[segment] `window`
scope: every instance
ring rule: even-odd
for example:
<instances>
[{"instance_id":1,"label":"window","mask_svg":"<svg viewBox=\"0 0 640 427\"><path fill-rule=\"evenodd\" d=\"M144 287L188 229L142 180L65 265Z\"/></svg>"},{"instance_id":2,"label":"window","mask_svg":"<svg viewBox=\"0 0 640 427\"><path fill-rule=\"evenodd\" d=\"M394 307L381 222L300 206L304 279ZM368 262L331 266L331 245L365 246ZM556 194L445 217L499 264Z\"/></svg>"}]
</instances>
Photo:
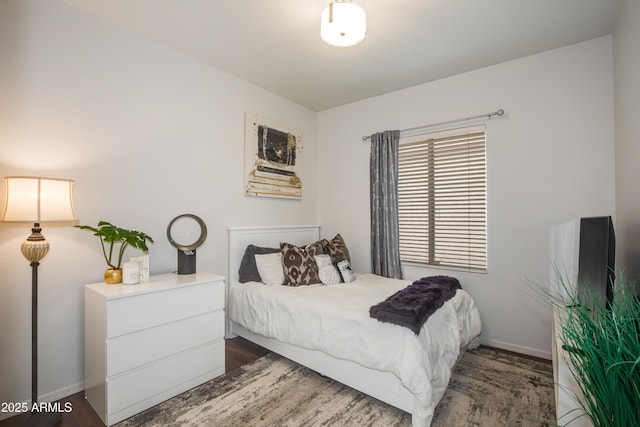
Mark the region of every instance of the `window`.
<instances>
[{"instance_id":1,"label":"window","mask_svg":"<svg viewBox=\"0 0 640 427\"><path fill-rule=\"evenodd\" d=\"M486 272L487 265L486 258L486 146L484 125L408 138L400 141L398 156L398 195L400 246L400 257L402 262L412 265L460 269L477 272Z\"/></svg>"}]
</instances>

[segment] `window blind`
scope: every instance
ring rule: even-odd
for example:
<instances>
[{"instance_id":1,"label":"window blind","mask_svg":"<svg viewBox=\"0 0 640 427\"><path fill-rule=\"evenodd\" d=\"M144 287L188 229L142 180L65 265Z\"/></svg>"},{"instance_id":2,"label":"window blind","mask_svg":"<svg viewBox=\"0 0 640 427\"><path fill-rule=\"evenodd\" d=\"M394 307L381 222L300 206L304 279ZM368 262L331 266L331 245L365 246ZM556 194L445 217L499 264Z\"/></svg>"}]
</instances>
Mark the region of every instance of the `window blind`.
<instances>
[{"instance_id":1,"label":"window blind","mask_svg":"<svg viewBox=\"0 0 640 427\"><path fill-rule=\"evenodd\" d=\"M445 267L485 273L487 268L486 183L486 141L484 128L475 127L472 132L468 129L459 129L453 134L449 133L440 137L424 137L400 144L398 155L398 193L400 252L401 261L413 265Z\"/></svg>"}]
</instances>

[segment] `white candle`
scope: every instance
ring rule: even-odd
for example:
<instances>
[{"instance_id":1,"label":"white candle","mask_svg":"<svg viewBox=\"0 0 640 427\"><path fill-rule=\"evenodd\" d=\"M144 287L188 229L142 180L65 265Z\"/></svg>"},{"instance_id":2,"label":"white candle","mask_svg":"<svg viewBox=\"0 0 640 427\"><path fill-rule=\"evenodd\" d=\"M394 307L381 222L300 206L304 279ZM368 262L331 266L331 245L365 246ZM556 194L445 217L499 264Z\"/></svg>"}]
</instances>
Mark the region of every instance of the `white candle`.
<instances>
[{"instance_id":1,"label":"white candle","mask_svg":"<svg viewBox=\"0 0 640 427\"><path fill-rule=\"evenodd\" d=\"M123 265L123 284L135 284L139 283L140 264L136 262L125 262Z\"/></svg>"}]
</instances>

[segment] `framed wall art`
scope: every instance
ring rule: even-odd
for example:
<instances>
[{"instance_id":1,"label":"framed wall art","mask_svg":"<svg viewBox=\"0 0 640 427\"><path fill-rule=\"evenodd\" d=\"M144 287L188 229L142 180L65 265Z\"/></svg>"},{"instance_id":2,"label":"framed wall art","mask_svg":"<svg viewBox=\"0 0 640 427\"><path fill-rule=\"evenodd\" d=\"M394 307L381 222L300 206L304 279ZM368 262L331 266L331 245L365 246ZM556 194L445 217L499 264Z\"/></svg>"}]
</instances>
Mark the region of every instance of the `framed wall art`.
<instances>
[{"instance_id":1,"label":"framed wall art","mask_svg":"<svg viewBox=\"0 0 640 427\"><path fill-rule=\"evenodd\" d=\"M303 140L301 132L252 113L247 113L245 119L245 194L249 196L270 197L296 199L302 199L302 181L300 177L300 163L303 145Z\"/></svg>"}]
</instances>

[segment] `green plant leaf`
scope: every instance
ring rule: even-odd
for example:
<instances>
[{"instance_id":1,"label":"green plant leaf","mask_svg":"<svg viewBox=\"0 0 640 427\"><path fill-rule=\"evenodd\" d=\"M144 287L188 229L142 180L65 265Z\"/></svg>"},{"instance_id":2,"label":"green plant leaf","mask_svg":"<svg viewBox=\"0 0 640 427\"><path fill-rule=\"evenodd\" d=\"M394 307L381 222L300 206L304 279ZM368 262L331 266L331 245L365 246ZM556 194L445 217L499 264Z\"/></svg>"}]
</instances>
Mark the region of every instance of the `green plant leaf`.
<instances>
[{"instance_id":1,"label":"green plant leaf","mask_svg":"<svg viewBox=\"0 0 640 427\"><path fill-rule=\"evenodd\" d=\"M92 231L94 235L99 237L101 244L104 257L107 264L110 268L121 268L122 262L126 248L129 246L142 250L144 252L148 252L147 242L154 243L153 239L148 235L139 231L129 230L118 227L106 221L99 221L97 227L85 225L77 225L74 227L84 230ZM117 254L117 262L113 262L114 250Z\"/></svg>"}]
</instances>

